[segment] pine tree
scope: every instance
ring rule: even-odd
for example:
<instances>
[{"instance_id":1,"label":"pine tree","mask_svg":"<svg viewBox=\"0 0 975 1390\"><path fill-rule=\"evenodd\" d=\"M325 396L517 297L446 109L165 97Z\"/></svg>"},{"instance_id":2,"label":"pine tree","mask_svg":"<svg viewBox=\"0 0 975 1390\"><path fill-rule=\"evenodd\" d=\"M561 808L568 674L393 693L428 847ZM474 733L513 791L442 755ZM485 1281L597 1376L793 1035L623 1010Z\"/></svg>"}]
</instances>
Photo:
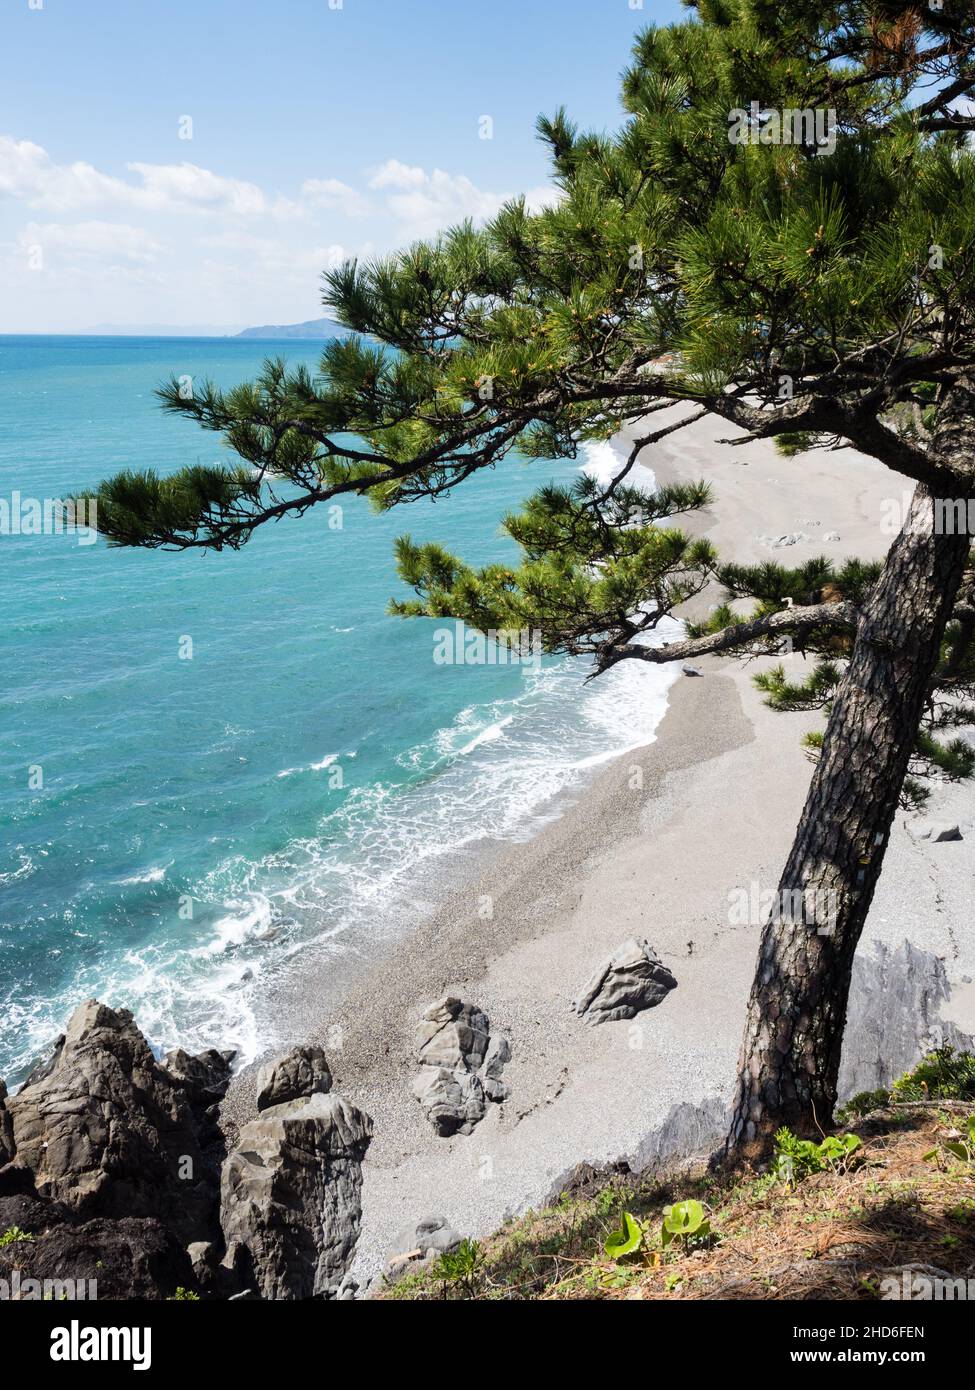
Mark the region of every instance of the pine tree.
<instances>
[{"instance_id":1,"label":"pine tree","mask_svg":"<svg viewBox=\"0 0 975 1390\"><path fill-rule=\"evenodd\" d=\"M832 1113L852 959L874 891L898 800L916 786L918 770L958 776L972 769L963 748L944 736L972 696L972 570L966 529L937 526L941 499L971 499L975 490L975 159L967 143L975 118L957 103L975 89L975 17L962 0L924 7L908 1L700 0L689 22L642 33L622 85L627 121L615 136L577 130L563 110L539 122L561 198L536 214L514 199L483 229L466 224L384 260L328 273L324 299L354 336L324 348L320 377L270 361L257 382L226 393L207 385L188 401L174 381L162 393L165 406L221 434L243 462L234 467L115 477L98 490L100 528L117 543L144 546L237 548L260 525L347 493L365 494L384 509L443 494L514 449L535 458L575 457L580 445L640 421L630 455L610 484L542 489L506 527L523 549L523 564L473 571L442 548L400 540L397 561L417 596L399 612L456 615L481 628L538 628L548 649L591 654L598 673L626 658L658 662L789 641L818 663L804 683L766 675L767 696L780 708L820 705L828 715L806 803L780 885L782 901L827 893L837 906L829 933L799 915L766 923L748 1012L732 1141L760 1141L783 1121L806 1130ZM643 448L708 413L741 429L736 443L773 438L792 451L848 443L916 484L909 516L882 566L735 567L669 523L707 498L702 484L645 493L630 476ZM684 640L654 648L641 639L713 581L724 585L727 603Z\"/></svg>"}]
</instances>

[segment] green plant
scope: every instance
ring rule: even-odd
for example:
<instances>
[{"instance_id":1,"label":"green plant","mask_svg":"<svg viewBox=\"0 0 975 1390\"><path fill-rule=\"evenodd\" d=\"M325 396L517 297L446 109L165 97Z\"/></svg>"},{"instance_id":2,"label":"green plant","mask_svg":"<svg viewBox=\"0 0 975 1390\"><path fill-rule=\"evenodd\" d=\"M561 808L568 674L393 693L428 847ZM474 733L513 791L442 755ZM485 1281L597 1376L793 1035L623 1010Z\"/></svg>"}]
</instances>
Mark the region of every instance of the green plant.
<instances>
[{"instance_id":1,"label":"green plant","mask_svg":"<svg viewBox=\"0 0 975 1390\"><path fill-rule=\"evenodd\" d=\"M642 1246L644 1238L644 1230L640 1222L628 1211L621 1213L621 1225L619 1230L613 1232L607 1239L604 1246L605 1252L610 1258L617 1260L637 1252Z\"/></svg>"},{"instance_id":2,"label":"green plant","mask_svg":"<svg viewBox=\"0 0 975 1390\"><path fill-rule=\"evenodd\" d=\"M853 1154L861 1147L862 1143L858 1136L849 1133L837 1136L827 1136L821 1143L798 1138L788 1127L781 1127L774 1136L775 1150L773 1171L780 1180L794 1184L810 1173L821 1172L828 1168L837 1169L846 1167Z\"/></svg>"},{"instance_id":3,"label":"green plant","mask_svg":"<svg viewBox=\"0 0 975 1390\"><path fill-rule=\"evenodd\" d=\"M466 1239L454 1250L441 1254L433 1267L433 1275L442 1283L444 1298L450 1286L462 1288L470 1298L474 1295L483 1260L479 1245L476 1241Z\"/></svg>"},{"instance_id":4,"label":"green plant","mask_svg":"<svg viewBox=\"0 0 975 1390\"><path fill-rule=\"evenodd\" d=\"M17 1226L14 1226L7 1229L0 1237L0 1249L16 1243L28 1242L33 1242L35 1238L32 1234L27 1233Z\"/></svg>"},{"instance_id":5,"label":"green plant","mask_svg":"<svg viewBox=\"0 0 975 1390\"><path fill-rule=\"evenodd\" d=\"M876 1090L860 1092L854 1096L836 1111L836 1121L841 1124L846 1124L859 1119L872 1112L887 1107L891 1100L890 1090L881 1088Z\"/></svg>"},{"instance_id":6,"label":"green plant","mask_svg":"<svg viewBox=\"0 0 975 1390\"><path fill-rule=\"evenodd\" d=\"M956 1132L957 1136L942 1140L939 1146L924 1155L925 1161L938 1161L946 1154L968 1165L975 1163L975 1113L968 1117L965 1131Z\"/></svg>"},{"instance_id":7,"label":"green plant","mask_svg":"<svg viewBox=\"0 0 975 1390\"><path fill-rule=\"evenodd\" d=\"M693 1242L695 1244L708 1238L711 1234L710 1224L703 1206L698 1200L688 1199L663 1208L662 1243L666 1249L674 1239L681 1239L686 1251Z\"/></svg>"},{"instance_id":8,"label":"green plant","mask_svg":"<svg viewBox=\"0 0 975 1390\"><path fill-rule=\"evenodd\" d=\"M178 1286L173 1295L165 1301L200 1301L199 1294L182 1286Z\"/></svg>"},{"instance_id":9,"label":"green plant","mask_svg":"<svg viewBox=\"0 0 975 1390\"><path fill-rule=\"evenodd\" d=\"M945 1046L927 1055L918 1066L897 1080L892 1087L892 1099L902 1101L936 1099L975 1100L975 1055L968 1052L957 1052L952 1046Z\"/></svg>"}]
</instances>

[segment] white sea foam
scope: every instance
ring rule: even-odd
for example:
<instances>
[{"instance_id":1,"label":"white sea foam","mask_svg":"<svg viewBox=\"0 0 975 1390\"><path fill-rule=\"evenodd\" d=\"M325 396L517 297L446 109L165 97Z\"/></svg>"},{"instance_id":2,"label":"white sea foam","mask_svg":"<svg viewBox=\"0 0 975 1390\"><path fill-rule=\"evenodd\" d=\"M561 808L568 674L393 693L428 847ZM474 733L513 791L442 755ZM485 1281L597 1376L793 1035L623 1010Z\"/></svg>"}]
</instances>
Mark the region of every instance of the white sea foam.
<instances>
[{"instance_id":1,"label":"white sea foam","mask_svg":"<svg viewBox=\"0 0 975 1390\"><path fill-rule=\"evenodd\" d=\"M677 674L675 669L629 660L586 685L589 661L565 657L523 670L512 695L469 705L431 737L399 753L387 781L348 787L339 807L323 816L313 834L294 838L274 853L254 860L237 853L218 862L188 890L198 928L197 944L188 950L173 941L120 954L106 980L101 960L97 980L83 965L61 998L23 1013L24 1038L42 1042L62 1029L66 1010L94 992L137 1010L140 1023L156 1047L234 1047L245 1062L274 1041L287 1022L269 1015L263 1003L298 968L305 974L326 969L337 953L368 958L381 940L415 924L424 872L455 861L478 841L528 839L556 814L566 795L577 794L596 766L651 740L667 706L667 690ZM606 483L620 471L626 456L610 442L586 445L586 470ZM355 756L354 750L278 771L276 779L318 772ZM680 625L668 619L647 640L656 644L680 634ZM126 881L151 884L164 877L167 869L154 866ZM653 472L642 467L631 471L627 481L653 489Z\"/></svg>"}]
</instances>

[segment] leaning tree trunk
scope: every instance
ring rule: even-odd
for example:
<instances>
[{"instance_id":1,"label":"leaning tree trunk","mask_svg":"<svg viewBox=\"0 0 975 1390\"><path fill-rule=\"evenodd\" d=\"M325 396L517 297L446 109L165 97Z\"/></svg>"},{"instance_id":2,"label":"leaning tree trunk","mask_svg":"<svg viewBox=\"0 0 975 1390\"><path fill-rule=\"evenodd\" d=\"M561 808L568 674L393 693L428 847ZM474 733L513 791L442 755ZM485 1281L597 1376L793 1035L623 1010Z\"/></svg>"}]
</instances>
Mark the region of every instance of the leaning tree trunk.
<instances>
[{"instance_id":1,"label":"leaning tree trunk","mask_svg":"<svg viewBox=\"0 0 975 1390\"><path fill-rule=\"evenodd\" d=\"M966 566L971 541L964 535L935 535L932 494L919 484L904 528L893 544L880 577L860 616L852 656L832 707L823 746L780 886L779 906L764 927L748 1011L729 1146L759 1147L781 1123L808 1134L830 1121L834 1107L852 963L878 878L904 779L938 659L941 642ZM938 453L973 459L973 395L961 388L944 407L935 447Z\"/></svg>"}]
</instances>

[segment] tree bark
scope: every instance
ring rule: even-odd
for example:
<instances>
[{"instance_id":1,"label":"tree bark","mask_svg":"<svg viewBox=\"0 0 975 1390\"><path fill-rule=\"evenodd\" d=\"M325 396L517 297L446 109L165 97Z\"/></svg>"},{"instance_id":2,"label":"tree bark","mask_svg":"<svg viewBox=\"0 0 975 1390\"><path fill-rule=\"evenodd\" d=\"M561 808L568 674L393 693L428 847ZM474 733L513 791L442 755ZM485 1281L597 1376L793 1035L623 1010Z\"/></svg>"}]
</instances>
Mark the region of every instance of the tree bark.
<instances>
[{"instance_id":1,"label":"tree bark","mask_svg":"<svg viewBox=\"0 0 975 1390\"><path fill-rule=\"evenodd\" d=\"M853 959L879 875L899 797L938 659L941 641L966 567L971 541L967 535L936 535L932 494L919 483L904 528L893 543L882 572L862 612L849 664L833 704L821 753L779 889L778 902L763 930L741 1053L738 1091L728 1143L753 1151L763 1148L780 1124L809 1135L832 1120ZM931 452L975 462L975 390L962 382L943 405Z\"/></svg>"}]
</instances>

